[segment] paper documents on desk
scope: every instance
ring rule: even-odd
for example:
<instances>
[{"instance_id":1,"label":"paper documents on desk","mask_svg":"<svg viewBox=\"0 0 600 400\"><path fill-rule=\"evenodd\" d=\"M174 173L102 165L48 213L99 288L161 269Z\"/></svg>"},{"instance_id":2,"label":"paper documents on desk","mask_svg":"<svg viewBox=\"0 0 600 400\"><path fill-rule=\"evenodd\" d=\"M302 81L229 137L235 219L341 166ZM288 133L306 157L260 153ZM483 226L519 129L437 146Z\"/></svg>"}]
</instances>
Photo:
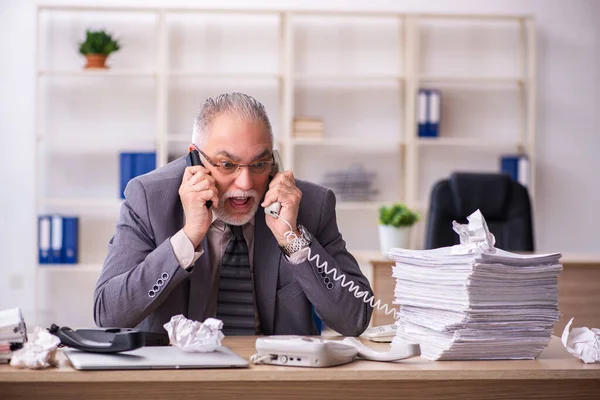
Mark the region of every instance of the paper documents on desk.
<instances>
[{"instance_id":1,"label":"paper documents on desk","mask_svg":"<svg viewBox=\"0 0 600 400\"><path fill-rule=\"evenodd\" d=\"M397 333L391 344L407 341L420 344L423 357L434 360L515 359L532 359L537 357L550 341L554 326L559 319L557 279L562 270L559 253L539 255L520 255L494 248L495 239L489 231L479 210L468 218L469 225L454 224L454 230L461 235L461 245L422 251L399 249L391 249L389 257L396 262L392 274L396 279L395 297L394 304L402 305L396 321Z\"/></svg>"},{"instance_id":2,"label":"paper documents on desk","mask_svg":"<svg viewBox=\"0 0 600 400\"><path fill-rule=\"evenodd\" d=\"M590 329L586 327L579 328L575 328L570 332L570 328L574 318L571 318L564 330L561 339L563 344L569 353L580 359L586 363L593 363L600 362L600 329L594 328Z\"/></svg>"},{"instance_id":3,"label":"paper documents on desk","mask_svg":"<svg viewBox=\"0 0 600 400\"><path fill-rule=\"evenodd\" d=\"M0 363L7 363L12 357L15 351L23 347L23 343L27 341L27 334L26 327L20 308L14 308L0 311Z\"/></svg>"}]
</instances>

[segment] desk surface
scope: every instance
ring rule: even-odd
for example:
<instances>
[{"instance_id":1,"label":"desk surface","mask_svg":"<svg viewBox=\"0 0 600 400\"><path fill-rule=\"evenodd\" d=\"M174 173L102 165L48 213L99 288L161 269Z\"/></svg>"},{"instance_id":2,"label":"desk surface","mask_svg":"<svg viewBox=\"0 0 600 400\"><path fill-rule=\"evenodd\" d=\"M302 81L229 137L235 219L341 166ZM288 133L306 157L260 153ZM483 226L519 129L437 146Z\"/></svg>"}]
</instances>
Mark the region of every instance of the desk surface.
<instances>
[{"instance_id":1,"label":"desk surface","mask_svg":"<svg viewBox=\"0 0 600 400\"><path fill-rule=\"evenodd\" d=\"M16 369L6 365L0 366L0 391L5 399L18 396L26 391L29 398L43 397L51 393L76 397L75 394L89 398L108 396L112 398L125 397L132 390L141 398L142 391L149 395L163 392L173 395L172 390L178 391L177 398L203 393L213 398L227 397L236 393L247 398L281 398L282 390L300 397L319 396L317 392L325 388L333 390L336 395L328 398L347 398L377 395L381 398L395 398L401 393L409 398L426 395L448 397L448 390L465 398L492 398L488 394L525 398L541 398L546 393L555 395L561 391L570 398L596 398L600 390L600 364L585 364L567 353L558 339L554 336L549 346L537 360L493 361L432 362L419 357L395 363L360 361L332 368L312 368L253 365L246 369L226 369L139 371L75 371L60 352L61 365L57 368L37 371ZM255 338L251 337L225 338L224 344L245 358L253 354ZM390 345L367 342L370 346L383 351ZM486 395L476 391L480 388L490 392ZM365 395L364 388L370 388L370 393Z\"/></svg>"}]
</instances>

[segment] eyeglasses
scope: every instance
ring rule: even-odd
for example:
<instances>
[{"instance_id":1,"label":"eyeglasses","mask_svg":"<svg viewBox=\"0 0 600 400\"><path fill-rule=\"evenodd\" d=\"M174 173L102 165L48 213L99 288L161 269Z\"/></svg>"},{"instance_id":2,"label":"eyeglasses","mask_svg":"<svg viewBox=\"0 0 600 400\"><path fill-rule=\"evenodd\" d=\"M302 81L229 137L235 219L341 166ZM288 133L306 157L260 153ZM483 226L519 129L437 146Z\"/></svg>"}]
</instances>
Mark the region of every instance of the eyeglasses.
<instances>
[{"instance_id":1,"label":"eyeglasses","mask_svg":"<svg viewBox=\"0 0 600 400\"><path fill-rule=\"evenodd\" d=\"M251 174L258 175L265 173L267 171L271 171L274 161L273 159L269 161L264 160L249 164L241 164L232 162L228 160L224 160L217 163L211 160L204 152L197 148L200 154L214 167L219 169L219 171L225 175L230 175L235 173L243 167L247 167Z\"/></svg>"}]
</instances>

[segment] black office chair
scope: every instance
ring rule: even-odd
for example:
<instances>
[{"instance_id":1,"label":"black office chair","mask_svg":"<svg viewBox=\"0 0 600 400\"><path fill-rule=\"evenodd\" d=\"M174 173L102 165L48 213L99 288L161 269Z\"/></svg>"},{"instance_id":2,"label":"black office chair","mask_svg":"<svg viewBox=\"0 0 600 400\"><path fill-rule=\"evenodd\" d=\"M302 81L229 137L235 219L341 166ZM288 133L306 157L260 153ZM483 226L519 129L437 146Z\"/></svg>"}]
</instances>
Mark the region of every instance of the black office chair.
<instances>
[{"instance_id":1,"label":"black office chair","mask_svg":"<svg viewBox=\"0 0 600 400\"><path fill-rule=\"evenodd\" d=\"M530 199L526 188L505 174L477 173L454 173L448 179L437 182L432 189L426 235L425 248L429 249L460 244L459 236L452 230L452 221L467 223L466 217L479 208L483 215L491 232L495 235L496 241L495 247L511 251L534 251L533 229Z\"/></svg>"}]
</instances>

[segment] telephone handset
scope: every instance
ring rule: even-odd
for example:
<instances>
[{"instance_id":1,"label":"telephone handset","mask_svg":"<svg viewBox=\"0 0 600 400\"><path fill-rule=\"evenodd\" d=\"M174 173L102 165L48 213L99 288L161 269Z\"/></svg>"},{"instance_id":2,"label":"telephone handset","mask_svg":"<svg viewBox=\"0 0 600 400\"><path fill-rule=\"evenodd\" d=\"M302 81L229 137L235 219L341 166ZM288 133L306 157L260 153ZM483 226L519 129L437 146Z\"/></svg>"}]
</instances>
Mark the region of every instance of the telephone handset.
<instances>
[{"instance_id":1,"label":"telephone handset","mask_svg":"<svg viewBox=\"0 0 600 400\"><path fill-rule=\"evenodd\" d=\"M274 149L273 152L274 165L270 178L271 179L279 172L283 172L284 170L282 162L278 150ZM273 216L278 215L282 205L278 202L274 202L265 208L265 214Z\"/></svg>"},{"instance_id":2,"label":"telephone handset","mask_svg":"<svg viewBox=\"0 0 600 400\"><path fill-rule=\"evenodd\" d=\"M202 162L198 151L197 150L193 150L188 153L188 154L186 158L186 162L187 166L198 166L196 165L204 166ZM212 200L207 200L205 204L207 209L211 207L212 205Z\"/></svg>"}]
</instances>

